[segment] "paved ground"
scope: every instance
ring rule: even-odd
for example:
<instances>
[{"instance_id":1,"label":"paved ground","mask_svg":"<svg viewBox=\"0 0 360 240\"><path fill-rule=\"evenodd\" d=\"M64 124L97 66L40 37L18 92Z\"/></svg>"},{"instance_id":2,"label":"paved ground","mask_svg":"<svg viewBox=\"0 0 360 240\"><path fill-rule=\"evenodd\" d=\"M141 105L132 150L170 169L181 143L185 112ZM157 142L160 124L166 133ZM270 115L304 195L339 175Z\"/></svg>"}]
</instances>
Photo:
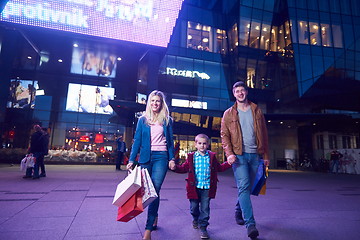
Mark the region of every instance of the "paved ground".
<instances>
[{"instance_id":1,"label":"paved ground","mask_svg":"<svg viewBox=\"0 0 360 240\"><path fill-rule=\"evenodd\" d=\"M0 239L13 240L47 239L82 240L112 239L125 240L141 239L144 228L146 212L127 223L115 222L117 208L111 204L117 183L125 177L126 171L116 172L114 166L47 165L47 177L39 180L32 180L23 179L18 165L0 165ZM360 239L360 175L338 175L322 173L304 172L270 171L267 194L252 198L256 218L261 240L305 240ZM159 229L152 234L152 240L162 240L173 239L186 240L199 239L199 232L191 228L191 217L189 213L189 203L185 196L185 174L168 173L162 189L159 216ZM211 201L211 217L208 231L212 240L249 239L243 226L236 225L234 219L234 207L236 199L236 189L231 170L220 174L217 198Z\"/></svg>"}]
</instances>

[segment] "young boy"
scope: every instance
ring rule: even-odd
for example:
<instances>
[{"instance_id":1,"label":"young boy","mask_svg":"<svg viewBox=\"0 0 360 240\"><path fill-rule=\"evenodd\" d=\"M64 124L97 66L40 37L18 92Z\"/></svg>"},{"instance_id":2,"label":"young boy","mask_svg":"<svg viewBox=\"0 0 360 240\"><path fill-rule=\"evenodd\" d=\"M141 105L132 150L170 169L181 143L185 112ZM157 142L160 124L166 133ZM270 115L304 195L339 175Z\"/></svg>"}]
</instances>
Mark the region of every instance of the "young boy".
<instances>
[{"instance_id":1,"label":"young boy","mask_svg":"<svg viewBox=\"0 0 360 240\"><path fill-rule=\"evenodd\" d=\"M195 137L195 146L197 150L196 152L189 153L185 162L181 165L175 165L175 161L170 161L169 164L170 169L178 173L188 173L187 183L186 187L187 191L187 197L190 202L190 211L193 218L193 228L197 230L200 226L201 234L201 239L208 239L207 226L209 225L210 211L210 199L215 198L217 186L217 172L222 172L231 167L231 165L226 162L221 165L216 158L216 153L207 150L209 143L209 137L204 134L200 134Z\"/></svg>"}]
</instances>

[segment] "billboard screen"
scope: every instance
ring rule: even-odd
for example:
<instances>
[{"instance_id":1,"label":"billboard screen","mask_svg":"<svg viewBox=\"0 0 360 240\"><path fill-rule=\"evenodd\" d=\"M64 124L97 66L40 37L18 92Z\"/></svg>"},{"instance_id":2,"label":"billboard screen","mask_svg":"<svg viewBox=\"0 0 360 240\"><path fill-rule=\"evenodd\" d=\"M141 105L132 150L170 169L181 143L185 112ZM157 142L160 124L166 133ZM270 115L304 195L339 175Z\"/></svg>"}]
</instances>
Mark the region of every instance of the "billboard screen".
<instances>
[{"instance_id":1,"label":"billboard screen","mask_svg":"<svg viewBox=\"0 0 360 240\"><path fill-rule=\"evenodd\" d=\"M158 46L162 47L166 47L169 41L182 4L182 0L171 0L166 1L162 0L9 0L0 16L0 20L14 23L47 28L71 32L114 39L122 40Z\"/></svg>"},{"instance_id":2,"label":"billboard screen","mask_svg":"<svg viewBox=\"0 0 360 240\"><path fill-rule=\"evenodd\" d=\"M71 73L87 75L96 76L115 78L116 74L116 62L117 56L106 51L100 51L93 49L84 48L78 47L74 47L73 50L71 66Z\"/></svg>"},{"instance_id":3,"label":"billboard screen","mask_svg":"<svg viewBox=\"0 0 360 240\"><path fill-rule=\"evenodd\" d=\"M102 87L90 85L78 84L70 83L68 89L67 99L66 104L66 110L71 111L89 113L109 114L113 114L113 109L109 104L109 100L113 100L114 98L115 89L107 87Z\"/></svg>"},{"instance_id":4,"label":"billboard screen","mask_svg":"<svg viewBox=\"0 0 360 240\"><path fill-rule=\"evenodd\" d=\"M9 98L7 102L7 107L10 108L30 108L34 109L36 92L38 88L38 83L37 81L29 80L22 80L12 79L10 83L10 93Z\"/></svg>"}]
</instances>

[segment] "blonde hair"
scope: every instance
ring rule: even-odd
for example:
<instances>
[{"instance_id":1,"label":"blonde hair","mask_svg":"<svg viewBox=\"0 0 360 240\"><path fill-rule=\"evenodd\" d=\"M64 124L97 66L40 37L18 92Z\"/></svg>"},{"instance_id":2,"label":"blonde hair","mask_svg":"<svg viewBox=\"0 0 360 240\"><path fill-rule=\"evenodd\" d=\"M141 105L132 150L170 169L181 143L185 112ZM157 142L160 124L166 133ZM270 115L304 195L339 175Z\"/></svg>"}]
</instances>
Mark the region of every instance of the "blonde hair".
<instances>
[{"instance_id":1,"label":"blonde hair","mask_svg":"<svg viewBox=\"0 0 360 240\"><path fill-rule=\"evenodd\" d=\"M145 116L148 125L149 124L153 124L157 122L161 124L165 122L166 122L166 126L169 122L169 110L165 100L165 96L164 93L158 90L153 90L149 95L147 101L146 110L143 116ZM159 113L155 115L151 107L151 98L155 96L161 97L160 98L161 104Z\"/></svg>"},{"instance_id":2,"label":"blonde hair","mask_svg":"<svg viewBox=\"0 0 360 240\"><path fill-rule=\"evenodd\" d=\"M195 137L195 142L197 142L199 138L207 139L206 140L208 144L210 142L210 138L205 134L201 134L203 133L199 134Z\"/></svg>"}]
</instances>

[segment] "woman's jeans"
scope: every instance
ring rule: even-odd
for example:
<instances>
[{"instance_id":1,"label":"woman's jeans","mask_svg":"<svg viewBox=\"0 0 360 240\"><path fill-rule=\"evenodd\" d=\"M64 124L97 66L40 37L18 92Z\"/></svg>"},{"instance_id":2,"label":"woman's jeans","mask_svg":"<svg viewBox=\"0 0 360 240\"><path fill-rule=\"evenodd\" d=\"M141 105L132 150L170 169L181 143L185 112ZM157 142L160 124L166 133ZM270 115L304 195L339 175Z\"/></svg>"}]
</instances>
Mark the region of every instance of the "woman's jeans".
<instances>
[{"instance_id":1,"label":"woman's jeans","mask_svg":"<svg viewBox=\"0 0 360 240\"><path fill-rule=\"evenodd\" d=\"M206 229L206 228L209 224L210 214L210 206L209 189L202 189L196 188L198 199L190 199L190 212L193 217L193 221L197 222L200 227Z\"/></svg>"},{"instance_id":2,"label":"woman's jeans","mask_svg":"<svg viewBox=\"0 0 360 240\"><path fill-rule=\"evenodd\" d=\"M148 207L148 215L145 230L153 230L153 225L158 214L160 195L160 190L168 169L168 151L152 151L151 154L150 161L144 164L140 164L142 168L147 168L158 196Z\"/></svg>"},{"instance_id":3,"label":"woman's jeans","mask_svg":"<svg viewBox=\"0 0 360 240\"><path fill-rule=\"evenodd\" d=\"M256 174L259 164L259 155L255 153L243 153L243 155L236 155L237 157L236 161L232 166L236 183L238 190L238 201L240 205L243 215L246 227L248 227L251 225L255 225L255 221L253 213L252 205L250 197L251 189L255 179Z\"/></svg>"}]
</instances>

